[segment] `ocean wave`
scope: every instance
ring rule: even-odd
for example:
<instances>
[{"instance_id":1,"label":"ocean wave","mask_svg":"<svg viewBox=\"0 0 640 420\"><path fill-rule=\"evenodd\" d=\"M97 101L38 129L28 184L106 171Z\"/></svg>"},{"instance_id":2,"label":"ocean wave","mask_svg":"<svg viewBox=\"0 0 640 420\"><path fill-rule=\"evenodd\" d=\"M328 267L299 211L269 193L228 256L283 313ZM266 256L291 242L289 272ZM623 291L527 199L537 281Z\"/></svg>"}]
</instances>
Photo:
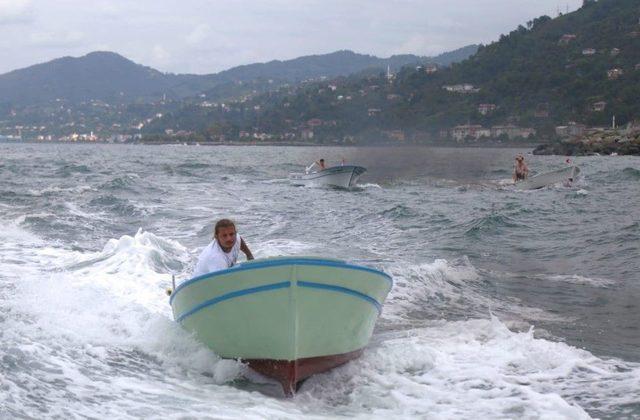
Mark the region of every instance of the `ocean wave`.
<instances>
[{"instance_id":1,"label":"ocean wave","mask_svg":"<svg viewBox=\"0 0 640 420\"><path fill-rule=\"evenodd\" d=\"M59 167L54 173L56 176L65 178L77 174L85 174L93 172L87 165L81 164L67 164Z\"/></svg>"},{"instance_id":2,"label":"ocean wave","mask_svg":"<svg viewBox=\"0 0 640 420\"><path fill-rule=\"evenodd\" d=\"M518 299L500 294L492 283L479 273L466 257L452 262L440 258L433 262L415 265L409 264L395 264L384 266L385 271L394 278L394 286L384 307L383 318L385 325L403 324L413 320L440 319L445 313L448 319L485 318L491 313L497 314L506 319L522 321L559 321L565 319L540 309L524 305Z\"/></svg>"},{"instance_id":3,"label":"ocean wave","mask_svg":"<svg viewBox=\"0 0 640 420\"><path fill-rule=\"evenodd\" d=\"M380 211L378 214L386 218L394 220L405 219L409 219L417 216L415 211L409 207L402 204L398 204L394 206Z\"/></svg>"},{"instance_id":4,"label":"ocean wave","mask_svg":"<svg viewBox=\"0 0 640 420\"><path fill-rule=\"evenodd\" d=\"M138 206L129 200L124 198L119 198L112 195L101 195L90 200L88 204L96 209L96 211L102 212L107 211L114 213L120 216L144 216L149 214L149 210L146 208Z\"/></svg>"},{"instance_id":5,"label":"ocean wave","mask_svg":"<svg viewBox=\"0 0 640 420\"><path fill-rule=\"evenodd\" d=\"M99 187L99 191L106 190L116 191L127 190L132 190L132 186L136 184L140 178L140 176L134 173L130 173L115 177L104 183Z\"/></svg>"},{"instance_id":6,"label":"ocean wave","mask_svg":"<svg viewBox=\"0 0 640 420\"><path fill-rule=\"evenodd\" d=\"M357 412L378 418L401 417L474 418L588 418L592 415L609 415L624 406L637 404L637 397L628 391L636 388L640 382L640 365L621 361L600 359L587 352L562 343L536 338L533 329L523 332L512 332L496 317L489 320L479 320L434 323L426 327L381 334L361 359L326 374L313 376L303 386L296 400L318 411L327 411L327 404L335 404L337 413ZM585 383L598 384L592 387L585 387Z\"/></svg>"},{"instance_id":7,"label":"ocean wave","mask_svg":"<svg viewBox=\"0 0 640 420\"><path fill-rule=\"evenodd\" d=\"M622 169L622 171L623 179L630 180L636 180L640 179L640 169L633 168L629 167Z\"/></svg>"},{"instance_id":8,"label":"ocean wave","mask_svg":"<svg viewBox=\"0 0 640 420\"><path fill-rule=\"evenodd\" d=\"M478 237L484 234L494 235L502 233L505 229L522 228L526 228L526 226L517 223L511 217L495 213L490 214L475 218L459 226L464 232L466 236Z\"/></svg>"}]
</instances>

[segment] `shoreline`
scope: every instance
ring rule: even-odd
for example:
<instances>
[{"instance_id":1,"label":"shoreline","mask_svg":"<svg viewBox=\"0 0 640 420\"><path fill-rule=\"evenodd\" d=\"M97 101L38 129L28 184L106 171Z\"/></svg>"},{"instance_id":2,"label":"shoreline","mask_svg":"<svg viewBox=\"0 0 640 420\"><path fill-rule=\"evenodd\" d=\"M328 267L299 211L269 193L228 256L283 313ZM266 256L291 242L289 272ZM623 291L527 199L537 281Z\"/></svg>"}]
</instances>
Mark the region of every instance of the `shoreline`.
<instances>
[{"instance_id":1,"label":"shoreline","mask_svg":"<svg viewBox=\"0 0 640 420\"><path fill-rule=\"evenodd\" d=\"M203 146L228 146L257 147L330 147L353 148L409 148L413 147L438 148L519 148L533 149L541 143L479 143L469 144L447 143L384 143L362 144L328 144L293 142L262 142L258 143L236 142L136 142L121 143L101 142L73 141L52 141L22 140L20 141L0 141L0 144L27 144L31 145L38 144L44 145L63 144L92 145L128 145L151 146L164 146L168 145L179 146L192 146L196 147Z\"/></svg>"}]
</instances>

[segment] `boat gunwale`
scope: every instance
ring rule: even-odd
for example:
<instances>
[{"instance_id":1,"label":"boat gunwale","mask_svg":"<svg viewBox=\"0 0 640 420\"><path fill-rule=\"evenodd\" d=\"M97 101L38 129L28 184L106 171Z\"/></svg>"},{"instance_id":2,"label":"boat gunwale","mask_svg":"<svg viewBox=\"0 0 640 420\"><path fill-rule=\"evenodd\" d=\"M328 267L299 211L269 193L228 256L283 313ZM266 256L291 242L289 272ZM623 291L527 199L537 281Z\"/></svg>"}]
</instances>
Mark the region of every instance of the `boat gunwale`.
<instances>
[{"instance_id":1,"label":"boat gunwale","mask_svg":"<svg viewBox=\"0 0 640 420\"><path fill-rule=\"evenodd\" d=\"M332 175L346 174L350 172L351 174L351 178L352 180L354 175L359 176L366 172L366 168L360 166L350 165L345 166L337 166L325 169L317 172L308 173L290 173L290 180L295 181L309 181L321 178Z\"/></svg>"},{"instance_id":2,"label":"boat gunwale","mask_svg":"<svg viewBox=\"0 0 640 420\"><path fill-rule=\"evenodd\" d=\"M305 281L299 280L295 284L289 281L275 283L244 289L234 291L204 301L197 304L190 309L183 312L175 317L175 321L179 323L186 318L206 308L231 299L252 294L293 287L295 285L299 287L312 289L325 290L337 292L358 298L372 305L376 308L379 316L382 311L382 304L372 297L365 293L345 287L321 283Z\"/></svg>"},{"instance_id":3,"label":"boat gunwale","mask_svg":"<svg viewBox=\"0 0 640 420\"><path fill-rule=\"evenodd\" d=\"M169 301L171 305L178 292L186 287L203 280L227 274L258 268L273 267L287 265L307 265L311 266L315 265L364 271L379 275L390 283L390 289L393 285L393 279L387 274L382 271L367 267L349 264L341 261L335 261L322 259L292 258L283 258L285 259L270 260L254 262L242 263L230 268L201 275L192 278L178 285L171 294Z\"/></svg>"},{"instance_id":4,"label":"boat gunwale","mask_svg":"<svg viewBox=\"0 0 640 420\"><path fill-rule=\"evenodd\" d=\"M524 180L516 181L514 185L520 190L536 190L568 180L574 181L570 178L576 178L580 176L581 171L580 167L576 165L570 166L550 171L538 173ZM544 179L544 177L552 175L561 175L559 174L565 175L565 178L550 182L547 182L540 186L532 187L538 181Z\"/></svg>"},{"instance_id":5,"label":"boat gunwale","mask_svg":"<svg viewBox=\"0 0 640 420\"><path fill-rule=\"evenodd\" d=\"M550 171L538 173L527 179L524 181L534 180L537 178L548 175L554 174L558 174L571 171L572 176L575 171L575 175L579 175L580 174L580 170L579 166L575 165L572 166L570 166Z\"/></svg>"}]
</instances>

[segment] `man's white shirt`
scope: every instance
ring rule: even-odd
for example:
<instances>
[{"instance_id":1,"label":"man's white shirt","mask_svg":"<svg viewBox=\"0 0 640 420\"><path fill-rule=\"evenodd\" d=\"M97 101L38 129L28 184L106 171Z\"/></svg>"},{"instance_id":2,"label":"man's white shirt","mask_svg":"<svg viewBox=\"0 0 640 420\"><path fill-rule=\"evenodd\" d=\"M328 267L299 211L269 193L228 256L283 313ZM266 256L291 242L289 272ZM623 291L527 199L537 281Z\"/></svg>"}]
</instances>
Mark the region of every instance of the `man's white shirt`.
<instances>
[{"instance_id":1,"label":"man's white shirt","mask_svg":"<svg viewBox=\"0 0 640 420\"><path fill-rule=\"evenodd\" d=\"M223 251L216 239L204 248L199 257L192 277L194 277L216 271L227 269L235 265L239 254L242 239L239 234L237 234L235 243L232 248L228 253Z\"/></svg>"}]
</instances>

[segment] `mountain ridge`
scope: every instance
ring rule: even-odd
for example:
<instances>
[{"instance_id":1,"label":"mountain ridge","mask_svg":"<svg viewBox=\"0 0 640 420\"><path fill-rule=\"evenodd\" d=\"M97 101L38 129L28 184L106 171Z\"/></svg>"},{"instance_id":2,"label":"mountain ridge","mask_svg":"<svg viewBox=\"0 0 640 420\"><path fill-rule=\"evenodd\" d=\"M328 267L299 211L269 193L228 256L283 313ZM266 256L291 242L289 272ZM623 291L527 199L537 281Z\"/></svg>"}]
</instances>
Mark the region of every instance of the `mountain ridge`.
<instances>
[{"instance_id":1,"label":"mountain ridge","mask_svg":"<svg viewBox=\"0 0 640 420\"><path fill-rule=\"evenodd\" d=\"M93 100L120 103L148 102L165 98L178 100L197 95L225 84L250 82L260 79L275 80L279 83L296 83L309 78L344 76L370 68L389 65L395 68L405 65L431 60L439 61L438 56L433 58L410 55L393 56L386 59L341 49L333 53L304 56L289 60L274 60L264 63L256 63L233 67L218 73L204 75L164 73L150 67L139 64L115 52L95 51L80 57L67 56L15 70L0 75L0 103L23 106L45 103L58 99L70 102L79 102ZM472 45L442 55L441 65L446 65L451 63L446 57L457 52L461 54L470 53L476 50L478 46ZM230 89L231 94L242 94L243 89ZM270 89L260 84L261 89Z\"/></svg>"}]
</instances>

